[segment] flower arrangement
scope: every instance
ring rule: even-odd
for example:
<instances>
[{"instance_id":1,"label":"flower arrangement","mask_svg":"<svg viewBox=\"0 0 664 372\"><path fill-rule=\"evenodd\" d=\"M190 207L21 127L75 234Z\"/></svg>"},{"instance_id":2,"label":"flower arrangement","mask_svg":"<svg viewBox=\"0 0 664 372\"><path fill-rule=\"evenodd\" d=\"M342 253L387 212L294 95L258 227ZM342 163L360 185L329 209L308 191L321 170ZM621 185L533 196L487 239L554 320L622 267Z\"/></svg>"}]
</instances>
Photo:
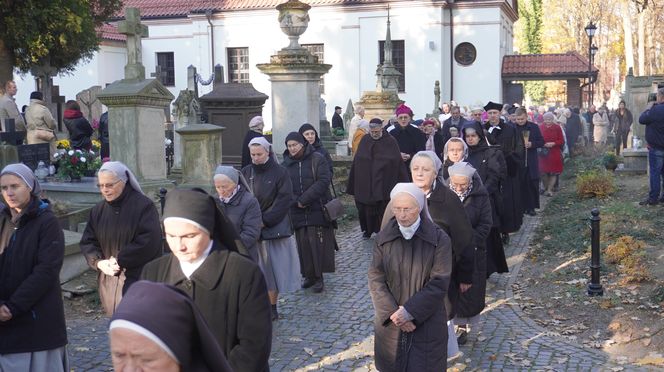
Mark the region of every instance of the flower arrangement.
<instances>
[{"instance_id":1,"label":"flower arrangement","mask_svg":"<svg viewBox=\"0 0 664 372\"><path fill-rule=\"evenodd\" d=\"M65 177L67 176L73 179L79 178L86 174L88 170L89 163L91 163L97 155L93 152L86 152L79 150L71 150L60 149L52 156L58 163L59 167L58 170L58 174Z\"/></svg>"},{"instance_id":2,"label":"flower arrangement","mask_svg":"<svg viewBox=\"0 0 664 372\"><path fill-rule=\"evenodd\" d=\"M99 140L93 139L92 142L92 151L96 152L94 153L99 153L101 148L101 143Z\"/></svg>"},{"instance_id":3,"label":"flower arrangement","mask_svg":"<svg viewBox=\"0 0 664 372\"><path fill-rule=\"evenodd\" d=\"M67 139L57 140L56 145L57 149L68 150L72 149L71 148L71 145L69 140Z\"/></svg>"}]
</instances>

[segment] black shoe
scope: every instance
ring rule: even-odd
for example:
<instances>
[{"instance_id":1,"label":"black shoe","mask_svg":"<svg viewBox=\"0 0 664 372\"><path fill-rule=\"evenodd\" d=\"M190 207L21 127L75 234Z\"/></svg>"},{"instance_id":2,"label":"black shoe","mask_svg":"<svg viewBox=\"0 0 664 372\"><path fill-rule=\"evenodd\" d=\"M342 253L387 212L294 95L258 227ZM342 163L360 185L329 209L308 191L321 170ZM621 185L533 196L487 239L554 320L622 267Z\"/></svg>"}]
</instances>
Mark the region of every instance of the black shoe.
<instances>
[{"instance_id":1,"label":"black shoe","mask_svg":"<svg viewBox=\"0 0 664 372\"><path fill-rule=\"evenodd\" d=\"M468 334L466 330L462 330L459 332L459 336L457 338L458 345L465 345L467 342L467 336Z\"/></svg>"},{"instance_id":2,"label":"black shoe","mask_svg":"<svg viewBox=\"0 0 664 372\"><path fill-rule=\"evenodd\" d=\"M305 279L302 284L302 288L305 289L309 288L315 285L317 282L315 278L305 278Z\"/></svg>"},{"instance_id":3,"label":"black shoe","mask_svg":"<svg viewBox=\"0 0 664 372\"><path fill-rule=\"evenodd\" d=\"M319 293L323 292L324 288L324 283L322 278L316 281L316 282L312 287L312 291L315 293Z\"/></svg>"},{"instance_id":4,"label":"black shoe","mask_svg":"<svg viewBox=\"0 0 664 372\"><path fill-rule=\"evenodd\" d=\"M372 234L369 232L363 232L363 238L367 238L366 239L370 238Z\"/></svg>"},{"instance_id":5,"label":"black shoe","mask_svg":"<svg viewBox=\"0 0 664 372\"><path fill-rule=\"evenodd\" d=\"M653 206L658 204L660 202L657 200L653 200L647 199L640 202L639 201L639 205L653 205Z\"/></svg>"},{"instance_id":6,"label":"black shoe","mask_svg":"<svg viewBox=\"0 0 664 372\"><path fill-rule=\"evenodd\" d=\"M275 321L279 319L279 315L277 310L277 306L275 305L271 305L271 317L272 321Z\"/></svg>"},{"instance_id":7,"label":"black shoe","mask_svg":"<svg viewBox=\"0 0 664 372\"><path fill-rule=\"evenodd\" d=\"M503 243L505 245L509 244L510 240L510 237L508 233L501 233L502 244Z\"/></svg>"},{"instance_id":8,"label":"black shoe","mask_svg":"<svg viewBox=\"0 0 664 372\"><path fill-rule=\"evenodd\" d=\"M535 216L538 214L533 210L532 209L527 211L526 210L526 214L530 216Z\"/></svg>"}]
</instances>

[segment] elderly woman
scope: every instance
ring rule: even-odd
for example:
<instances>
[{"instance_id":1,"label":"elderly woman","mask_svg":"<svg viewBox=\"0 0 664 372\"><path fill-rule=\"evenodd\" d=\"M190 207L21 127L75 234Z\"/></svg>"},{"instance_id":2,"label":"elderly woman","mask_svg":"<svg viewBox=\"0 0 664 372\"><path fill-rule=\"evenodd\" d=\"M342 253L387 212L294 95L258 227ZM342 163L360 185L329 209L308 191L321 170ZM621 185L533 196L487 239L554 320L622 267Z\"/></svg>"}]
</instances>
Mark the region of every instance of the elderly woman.
<instances>
[{"instance_id":1,"label":"elderly woman","mask_svg":"<svg viewBox=\"0 0 664 372\"><path fill-rule=\"evenodd\" d=\"M352 153L354 156L357 152L359 144L361 140L365 135L369 133L370 126L370 122L363 119L359 121L358 127L353 136L352 141ZM382 120L378 118L373 118L372 122L376 120L380 122L382 127Z\"/></svg>"},{"instance_id":2,"label":"elderly woman","mask_svg":"<svg viewBox=\"0 0 664 372\"><path fill-rule=\"evenodd\" d=\"M505 256L502 240L500 234L500 223L502 216L503 204L501 190L501 185L506 175L506 167L502 152L498 148L489 146L484 136L482 129L478 123L473 123L463 128L462 133L464 141L467 143L469 150L467 160L476 170L489 195L491 205L493 225L487 240L487 266L486 273L487 277L496 272L501 273L508 272L508 268Z\"/></svg>"},{"instance_id":3,"label":"elderly woman","mask_svg":"<svg viewBox=\"0 0 664 372\"><path fill-rule=\"evenodd\" d=\"M564 135L561 127L554 122L555 118L554 114L550 113L544 113L544 122L540 126L540 130L544 139L544 146L539 151L539 160L538 164L544 188L544 196L553 196L553 190L557 176L561 174L563 169L562 153L562 148L564 144Z\"/></svg>"},{"instance_id":4,"label":"elderly woman","mask_svg":"<svg viewBox=\"0 0 664 372\"><path fill-rule=\"evenodd\" d=\"M98 187L104 200L95 205L90 212L87 224L80 242L80 248L90 267L98 272L99 295L106 314L111 316L127 289L138 279L145 264L160 256L162 252L162 233L157 210L153 201L144 195L137 180L131 171L121 162L105 162L98 172Z\"/></svg>"},{"instance_id":5,"label":"elderly woman","mask_svg":"<svg viewBox=\"0 0 664 372\"><path fill-rule=\"evenodd\" d=\"M427 140L425 134L414 125L410 124L413 118L413 111L407 106L403 104L395 110L397 125L390 125L387 129L388 133L392 135L396 139L400 149L402 159L406 164L408 168L413 155L418 152L425 150Z\"/></svg>"},{"instance_id":6,"label":"elderly woman","mask_svg":"<svg viewBox=\"0 0 664 372\"><path fill-rule=\"evenodd\" d=\"M32 171L23 164L9 164L0 173L0 188L4 204L0 202L0 371L69 371L66 351L67 337L63 304L60 288L59 275L64 260L64 236L57 219L51 210L48 202L40 199L40 186Z\"/></svg>"},{"instance_id":7,"label":"elderly woman","mask_svg":"<svg viewBox=\"0 0 664 372\"><path fill-rule=\"evenodd\" d=\"M592 116L593 132L594 143L596 148L602 148L607 142L608 135L610 128L610 122L606 110L605 106L601 106L596 113Z\"/></svg>"},{"instance_id":8,"label":"elderly woman","mask_svg":"<svg viewBox=\"0 0 664 372\"><path fill-rule=\"evenodd\" d=\"M213 180L215 188L218 195L218 203L228 218L233 224L242 242L249 253L251 258L255 263L259 263L258 256L258 242L260 235L262 225L261 210L258 202L252 194L250 189L243 175L237 170L230 166L217 166Z\"/></svg>"},{"instance_id":9,"label":"elderly woman","mask_svg":"<svg viewBox=\"0 0 664 372\"><path fill-rule=\"evenodd\" d=\"M329 153L325 148L322 143L315 128L310 123L305 123L300 127L298 131L307 141L313 147L315 151L323 156L327 162L329 167L331 178L333 173L333 162Z\"/></svg>"},{"instance_id":10,"label":"elderly woman","mask_svg":"<svg viewBox=\"0 0 664 372\"><path fill-rule=\"evenodd\" d=\"M464 140L460 138L456 137L451 137L445 144L442 152L443 158L443 171L442 175L444 180L447 180L449 178L448 169L451 165L465 160L468 156L468 147Z\"/></svg>"},{"instance_id":11,"label":"elderly woman","mask_svg":"<svg viewBox=\"0 0 664 372\"><path fill-rule=\"evenodd\" d=\"M263 271L266 280L271 307L272 319L276 321L279 317L277 306L279 293L288 293L296 290L301 286L298 273L299 261L296 242L293 233L289 211L293 198L291 181L286 169L277 163L270 143L262 137L252 139L248 146L252 160L251 164L243 168L241 172L248 181L251 190L258 201L260 208L262 220L258 246L259 254L259 265Z\"/></svg>"},{"instance_id":12,"label":"elderly woman","mask_svg":"<svg viewBox=\"0 0 664 372\"><path fill-rule=\"evenodd\" d=\"M354 197L359 216L360 227L365 238L370 238L372 234L380 231L383 215L390 198L389 194L396 183L408 181L408 172L402 160L397 142L392 136L384 135L381 119L372 119L369 125L369 135L364 137L360 143L354 157L349 174L346 192Z\"/></svg>"},{"instance_id":13,"label":"elderly woman","mask_svg":"<svg viewBox=\"0 0 664 372\"><path fill-rule=\"evenodd\" d=\"M486 276L487 259L486 250L486 241L493 224L491 206L488 193L475 169L467 162L457 162L449 168L449 186L463 204L464 210L471 223L473 232L472 245L474 256L474 269L472 277L472 286L466 291L460 294L456 302L454 324L459 326L459 344L465 344L467 336L467 325L477 323L479 314L485 308Z\"/></svg>"},{"instance_id":14,"label":"elderly woman","mask_svg":"<svg viewBox=\"0 0 664 372\"><path fill-rule=\"evenodd\" d=\"M295 232L300 260L301 273L304 279L302 287L307 288L311 287L315 293L321 293L324 289L323 273L335 272L335 264L334 257L337 246L333 226L333 221L326 221L323 211L323 207L331 198L329 187L331 180L331 174L324 157L315 151L314 147L301 135L296 132L292 132L287 135L285 142L287 148L283 155L284 159L282 164L287 170L291 180L293 193L295 197L291 207L291 215Z\"/></svg>"},{"instance_id":15,"label":"elderly woman","mask_svg":"<svg viewBox=\"0 0 664 372\"><path fill-rule=\"evenodd\" d=\"M183 291L197 305L234 371L260 372L269 370L268 360L271 348L272 325L267 291L264 277L258 265L245 256L244 248L234 228L213 197L201 189L176 189L167 193L163 215L163 225L167 243L173 254L165 255L147 264L141 275L141 279L169 284Z\"/></svg>"},{"instance_id":16,"label":"elderly woman","mask_svg":"<svg viewBox=\"0 0 664 372\"><path fill-rule=\"evenodd\" d=\"M112 319L109 326L110 347L113 366L116 371L134 370L151 371L174 371L229 372L233 371L198 308L186 294L171 286L147 281L139 281L134 284L123 299Z\"/></svg>"},{"instance_id":17,"label":"elderly woman","mask_svg":"<svg viewBox=\"0 0 664 372\"><path fill-rule=\"evenodd\" d=\"M242 160L241 164L242 168L246 167L247 165L251 164L251 158L248 145L252 139L259 137L263 137L263 133L264 123L262 116L255 116L250 120L249 125L249 129L245 136L242 146Z\"/></svg>"},{"instance_id":18,"label":"elderly woman","mask_svg":"<svg viewBox=\"0 0 664 372\"><path fill-rule=\"evenodd\" d=\"M375 311L374 325L375 333L374 351L376 368L381 371L442 371L446 369L447 342L448 334L446 325L447 317L444 299L448 290L452 268L452 251L449 237L430 220L425 194L414 184L400 183L395 186L391 193L391 209L394 215L377 236L368 273L370 293Z\"/></svg>"}]
</instances>

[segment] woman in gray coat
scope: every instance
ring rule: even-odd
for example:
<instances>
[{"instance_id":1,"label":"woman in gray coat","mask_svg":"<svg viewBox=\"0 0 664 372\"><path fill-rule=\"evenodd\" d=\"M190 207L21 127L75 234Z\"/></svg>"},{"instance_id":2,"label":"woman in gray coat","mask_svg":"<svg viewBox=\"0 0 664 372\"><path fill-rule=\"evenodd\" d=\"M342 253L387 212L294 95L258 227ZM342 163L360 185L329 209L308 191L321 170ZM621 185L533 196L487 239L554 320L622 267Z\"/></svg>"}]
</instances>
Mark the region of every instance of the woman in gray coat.
<instances>
[{"instance_id":1,"label":"woman in gray coat","mask_svg":"<svg viewBox=\"0 0 664 372\"><path fill-rule=\"evenodd\" d=\"M391 192L391 209L394 214L377 236L372 259L368 274L370 291L375 311L374 327L375 332L374 352L377 369L384 372L395 371L442 371L446 370L447 328L446 323L447 319L444 301L449 285L452 267L452 253L450 240L446 233L432 222L429 216L424 193L412 183L398 183Z\"/></svg>"},{"instance_id":2,"label":"woman in gray coat","mask_svg":"<svg viewBox=\"0 0 664 372\"><path fill-rule=\"evenodd\" d=\"M218 195L218 203L230 221L232 221L236 230L242 242L249 252L252 260L258 264L258 240L260 236L262 224L261 210L258 202L251 192L249 187L240 172L231 166L218 166L213 177L214 185Z\"/></svg>"}]
</instances>

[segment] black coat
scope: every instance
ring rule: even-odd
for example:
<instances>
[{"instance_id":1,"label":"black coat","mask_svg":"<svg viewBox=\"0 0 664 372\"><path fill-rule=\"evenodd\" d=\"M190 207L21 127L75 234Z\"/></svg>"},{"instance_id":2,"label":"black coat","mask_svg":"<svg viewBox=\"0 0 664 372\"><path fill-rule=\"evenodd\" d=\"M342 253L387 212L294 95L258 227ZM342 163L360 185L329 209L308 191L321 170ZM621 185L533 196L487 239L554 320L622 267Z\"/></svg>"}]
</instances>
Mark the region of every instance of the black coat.
<instances>
[{"instance_id":1,"label":"black coat","mask_svg":"<svg viewBox=\"0 0 664 372\"><path fill-rule=\"evenodd\" d=\"M217 196L216 201L228 219L234 226L237 233L244 246L249 252L254 262L258 262L258 247L262 225L261 209L257 200L242 184L238 190L228 203L222 202Z\"/></svg>"},{"instance_id":2,"label":"black coat","mask_svg":"<svg viewBox=\"0 0 664 372\"><path fill-rule=\"evenodd\" d=\"M491 126L488 121L483 125L487 132L486 136L490 145L499 146L503 154L507 167L507 173L508 177L515 177L518 172L518 168L525 166L523 161L525 148L523 138L516 135L516 130L511 123L507 123L502 120L500 122L492 131Z\"/></svg>"},{"instance_id":3,"label":"black coat","mask_svg":"<svg viewBox=\"0 0 664 372\"><path fill-rule=\"evenodd\" d=\"M517 136L523 137L522 131L529 130L529 140L533 146L525 151L527 151L526 159L527 165L526 170L531 180L535 180L539 179L539 166L537 149L544 146L544 139L538 125L528 121L523 127L518 125L516 127Z\"/></svg>"},{"instance_id":4,"label":"black coat","mask_svg":"<svg viewBox=\"0 0 664 372\"><path fill-rule=\"evenodd\" d=\"M235 252L229 251L219 243L215 242L212 250L201 266L187 279L180 267L178 260L171 253L147 264L144 268L141 279L170 284L184 291L197 305L234 371L260 372L269 370L268 360L270 356L272 332L271 312L264 277L258 266L249 259Z\"/></svg>"},{"instance_id":5,"label":"black coat","mask_svg":"<svg viewBox=\"0 0 664 372\"><path fill-rule=\"evenodd\" d=\"M99 122L98 133L98 137L101 143L101 147L100 151L102 159L108 157L110 153L109 146L109 141L108 112L104 112L100 117Z\"/></svg>"},{"instance_id":6,"label":"black coat","mask_svg":"<svg viewBox=\"0 0 664 372\"><path fill-rule=\"evenodd\" d=\"M397 124L398 125L393 125L387 128L388 133L396 139L401 153L409 154L411 157L420 151L424 151L426 146L426 136L419 128L414 125L410 124L404 128ZM406 163L407 168L409 167L410 159Z\"/></svg>"},{"instance_id":7,"label":"black coat","mask_svg":"<svg viewBox=\"0 0 664 372\"><path fill-rule=\"evenodd\" d=\"M72 149L83 149L90 150L92 144L91 137L94 132L92 127L86 118L81 116L73 119L64 119L63 121L69 133L70 142Z\"/></svg>"},{"instance_id":8,"label":"black coat","mask_svg":"<svg viewBox=\"0 0 664 372\"><path fill-rule=\"evenodd\" d=\"M59 275L64 260L64 236L58 221L50 209L48 203L33 197L26 212L13 223L9 208L0 203L0 243L4 249L0 255L0 305L6 305L12 313L12 319L6 322L0 322L0 354L20 353L40 351L58 348L67 345L67 337L62 297L60 288Z\"/></svg>"},{"instance_id":9,"label":"black coat","mask_svg":"<svg viewBox=\"0 0 664 372\"><path fill-rule=\"evenodd\" d=\"M328 165L323 156L316 152L312 145L306 144L301 159L295 159L290 156L287 149L284 153L284 159L282 164L286 168L291 180L292 186L292 191L295 198L291 206L291 216L294 228L296 229L307 226L322 226L329 227L332 225L326 221L323 214L323 205L332 198L329 189L331 177ZM298 203L304 206L304 208L299 208Z\"/></svg>"},{"instance_id":10,"label":"black coat","mask_svg":"<svg viewBox=\"0 0 664 372\"><path fill-rule=\"evenodd\" d=\"M461 133L461 130L465 125L470 124L470 121L461 116L457 126L452 125L452 118L450 117L443 122L441 131L440 132L443 138L442 137L443 142L443 146L451 137L450 130L450 128L454 126L455 127L459 130L459 133Z\"/></svg>"},{"instance_id":11,"label":"black coat","mask_svg":"<svg viewBox=\"0 0 664 372\"><path fill-rule=\"evenodd\" d=\"M342 118L339 114L335 112L332 117L332 128L338 128L343 129L344 127L343 119Z\"/></svg>"},{"instance_id":12,"label":"black coat","mask_svg":"<svg viewBox=\"0 0 664 372\"><path fill-rule=\"evenodd\" d=\"M293 192L291 180L286 169L271 158L264 164L259 165L251 164L243 168L241 171L252 189L253 195L258 201L261 209L263 225L267 227L275 226L283 220L289 212L293 199Z\"/></svg>"},{"instance_id":13,"label":"black coat","mask_svg":"<svg viewBox=\"0 0 664 372\"><path fill-rule=\"evenodd\" d=\"M487 146L482 138L477 146L469 146L469 154L467 160L477 171L486 189L490 196L492 211L492 219L494 227L500 226L503 205L502 184L506 176L506 165L502 153L499 148Z\"/></svg>"},{"instance_id":14,"label":"black coat","mask_svg":"<svg viewBox=\"0 0 664 372\"><path fill-rule=\"evenodd\" d=\"M333 175L333 161L331 157L331 156L327 150L323 145L320 139L319 140L318 136L316 140L312 146L313 146L316 152L323 156L326 161L330 174L330 178L332 181Z\"/></svg>"},{"instance_id":15,"label":"black coat","mask_svg":"<svg viewBox=\"0 0 664 372\"><path fill-rule=\"evenodd\" d=\"M435 225L426 217L422 217L421 223L412 239L406 241L401 234L396 220L392 218L379 233L376 239L368 274L370 292L375 311L374 326L375 332L374 351L377 370L385 372L400 371L437 372L445 370L447 349L447 317L444 300L449 286L452 267L452 254L450 240L446 233ZM414 319L415 331L411 333L403 333L389 318L402 305Z\"/></svg>"},{"instance_id":16,"label":"black coat","mask_svg":"<svg viewBox=\"0 0 664 372\"><path fill-rule=\"evenodd\" d=\"M580 115L573 112L567 120L565 126L565 133L567 141L567 145L571 154L575 146L577 141L578 137L583 134L583 129L580 117ZM630 120L631 118L631 112L630 114Z\"/></svg>"},{"instance_id":17,"label":"black coat","mask_svg":"<svg viewBox=\"0 0 664 372\"><path fill-rule=\"evenodd\" d=\"M110 202L102 201L93 207L89 214L88 221L80 242L80 248L91 268L99 273L99 294L107 314L111 314L119 302L121 295L125 293L131 284L137 281L144 265L162 254L162 233L158 213L154 204L149 198L134 189L127 183L121 195L116 199ZM111 257L115 257L122 270L119 276L113 277L103 274L97 267L97 262ZM118 290L121 285L121 294Z\"/></svg>"},{"instance_id":18,"label":"black coat","mask_svg":"<svg viewBox=\"0 0 664 372\"><path fill-rule=\"evenodd\" d=\"M263 134L256 132L250 129L246 134L243 141L242 148L242 152L241 167L243 168L252 163L250 153L249 146L249 142L254 138L263 137Z\"/></svg>"}]
</instances>

